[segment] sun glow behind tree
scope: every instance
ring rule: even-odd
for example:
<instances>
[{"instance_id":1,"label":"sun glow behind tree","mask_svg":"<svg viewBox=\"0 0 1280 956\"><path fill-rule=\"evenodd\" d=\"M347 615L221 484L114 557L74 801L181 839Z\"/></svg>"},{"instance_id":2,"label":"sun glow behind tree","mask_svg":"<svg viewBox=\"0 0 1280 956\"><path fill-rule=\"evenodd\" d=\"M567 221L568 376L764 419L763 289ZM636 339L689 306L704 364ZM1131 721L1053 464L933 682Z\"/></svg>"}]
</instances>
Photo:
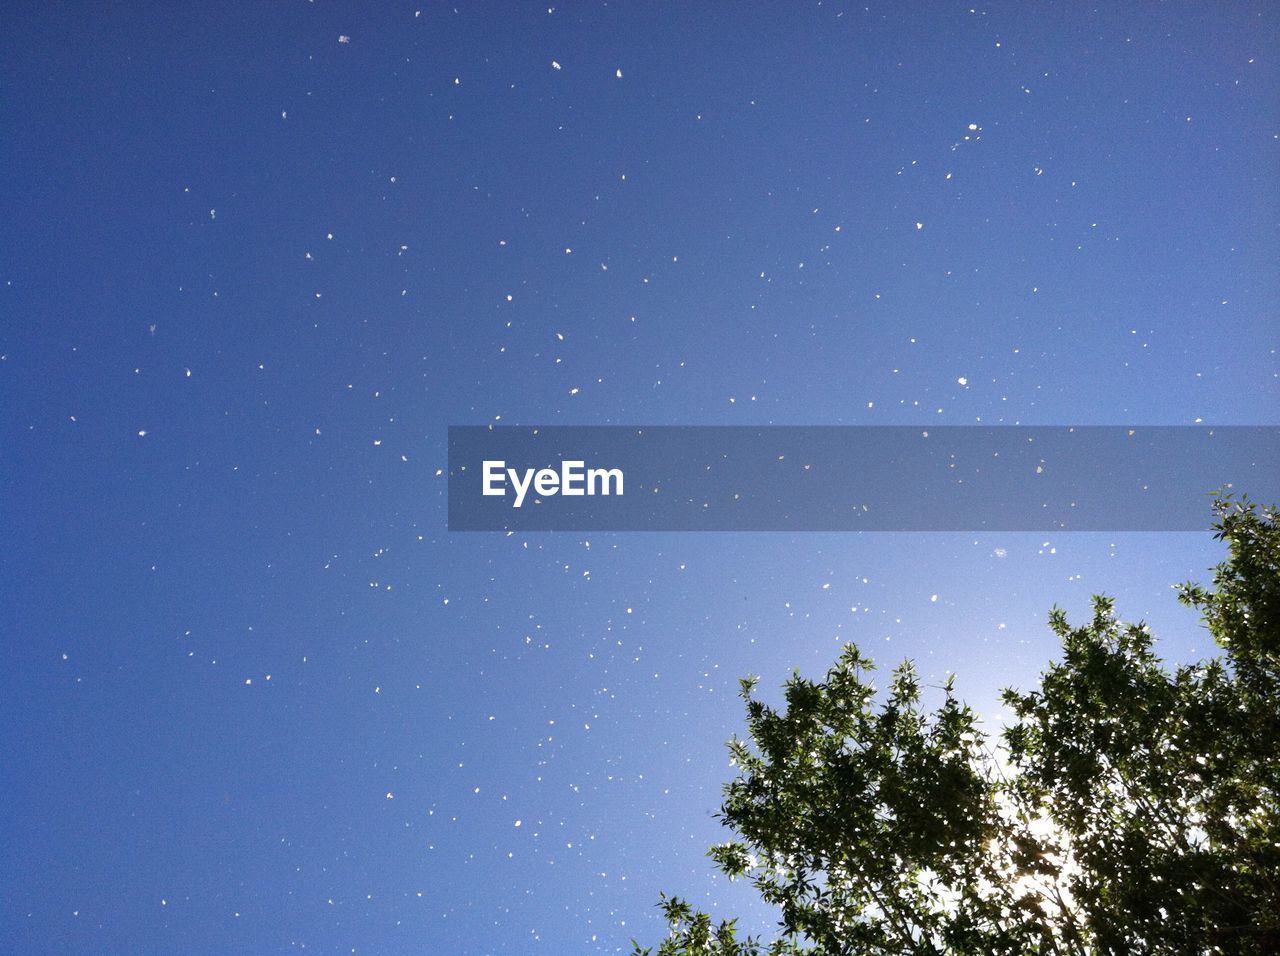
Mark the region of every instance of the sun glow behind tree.
<instances>
[{"instance_id":1,"label":"sun glow behind tree","mask_svg":"<svg viewBox=\"0 0 1280 956\"><path fill-rule=\"evenodd\" d=\"M1231 557L1217 569L1213 591L1187 583L1179 591L1185 605L1199 609L1223 656L1168 670L1157 656L1148 627L1118 621L1109 598L1097 597L1091 622L1073 627L1059 608L1049 615L1064 654L1045 671L1037 690L1004 694L1015 718L994 741L981 732L977 715L959 700L948 678L939 706L928 712L911 662L898 666L882 699L871 680L872 662L850 644L821 683L795 676L785 685L785 709L773 709L754 697L755 678L742 680L750 743L735 738L728 746L739 775L726 786L720 818L736 835L708 852L725 875L751 880L763 899L781 909L780 937L770 945L739 938L732 920L717 924L676 897L661 900L671 931L658 954L1067 953L1265 953L1280 943L1280 753L1280 535L1275 510L1224 497L1216 502L1217 535L1228 543Z\"/></svg>"}]
</instances>

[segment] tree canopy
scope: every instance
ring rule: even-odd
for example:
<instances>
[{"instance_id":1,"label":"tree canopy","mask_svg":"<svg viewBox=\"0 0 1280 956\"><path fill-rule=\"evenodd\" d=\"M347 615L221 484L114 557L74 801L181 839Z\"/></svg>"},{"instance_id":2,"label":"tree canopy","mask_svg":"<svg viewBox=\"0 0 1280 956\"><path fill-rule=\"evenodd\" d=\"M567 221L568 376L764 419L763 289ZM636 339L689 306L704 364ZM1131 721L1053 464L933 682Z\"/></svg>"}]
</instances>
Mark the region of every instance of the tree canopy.
<instances>
[{"instance_id":1,"label":"tree canopy","mask_svg":"<svg viewBox=\"0 0 1280 956\"><path fill-rule=\"evenodd\" d=\"M1280 534L1276 510L1224 495L1215 502L1216 536L1228 544L1228 559L1216 568L1211 590L1189 583L1179 586L1180 601L1199 612L1222 653L1199 663L1169 667L1158 658L1147 626L1118 621L1110 598L1095 597L1092 620L1074 625L1055 607L1048 619L1063 648L1033 691L1004 691L1013 718L999 735L988 736L948 681L935 708L924 706L920 679L910 661L895 669L883 695L872 683L873 662L850 644L821 682L792 676L779 710L754 697L755 678L742 680L748 736L728 744L737 776L726 785L719 817L734 836L708 853L725 875L750 880L763 899L780 910L779 933L771 943L743 935L732 920L717 922L676 896L660 900L671 933L656 948L657 956L762 956L766 954L979 954L1280 953Z\"/></svg>"}]
</instances>

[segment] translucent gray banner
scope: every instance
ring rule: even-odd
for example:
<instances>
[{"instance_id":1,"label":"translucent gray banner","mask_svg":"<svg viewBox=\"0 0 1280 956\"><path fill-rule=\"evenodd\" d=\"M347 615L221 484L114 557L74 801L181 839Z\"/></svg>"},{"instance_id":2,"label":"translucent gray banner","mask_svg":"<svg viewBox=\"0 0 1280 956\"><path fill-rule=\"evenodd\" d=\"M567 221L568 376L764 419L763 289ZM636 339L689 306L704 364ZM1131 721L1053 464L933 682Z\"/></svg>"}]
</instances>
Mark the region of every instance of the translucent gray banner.
<instances>
[{"instance_id":1,"label":"translucent gray banner","mask_svg":"<svg viewBox=\"0 0 1280 956\"><path fill-rule=\"evenodd\" d=\"M1280 427L1094 426L641 427L587 426L518 427L456 426L449 428L448 524L453 531L1196 531L1210 527L1210 492L1229 487L1265 502L1280 501Z\"/></svg>"}]
</instances>

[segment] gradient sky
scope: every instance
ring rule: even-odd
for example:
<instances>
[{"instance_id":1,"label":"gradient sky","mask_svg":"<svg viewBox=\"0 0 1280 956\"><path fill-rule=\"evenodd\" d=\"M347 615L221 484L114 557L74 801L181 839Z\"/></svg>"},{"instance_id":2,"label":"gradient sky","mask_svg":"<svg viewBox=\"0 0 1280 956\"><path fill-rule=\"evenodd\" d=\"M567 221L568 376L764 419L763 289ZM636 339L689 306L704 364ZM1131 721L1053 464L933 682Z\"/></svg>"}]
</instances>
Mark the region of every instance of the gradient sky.
<instances>
[{"instance_id":1,"label":"gradient sky","mask_svg":"<svg viewBox=\"0 0 1280 956\"><path fill-rule=\"evenodd\" d=\"M818 676L851 639L887 665L911 656L932 684L955 670L959 692L998 725L997 688L1030 683L1056 650L1044 618L1055 602L1080 618L1093 592L1114 593L1123 617L1149 620L1174 660L1208 652L1206 637L1169 588L1221 559L1209 534L920 535L450 534L445 530L445 428L450 424L1272 424L1278 422L1280 11L1266 3L876 3L346 4L7 4L0 70L0 593L1 940L22 953L614 953L663 933L653 905L663 889L767 931L774 919L744 887L718 880L703 850L726 835L712 817L730 770L722 743L743 726L736 678L756 672L768 697L795 667Z\"/></svg>"}]
</instances>

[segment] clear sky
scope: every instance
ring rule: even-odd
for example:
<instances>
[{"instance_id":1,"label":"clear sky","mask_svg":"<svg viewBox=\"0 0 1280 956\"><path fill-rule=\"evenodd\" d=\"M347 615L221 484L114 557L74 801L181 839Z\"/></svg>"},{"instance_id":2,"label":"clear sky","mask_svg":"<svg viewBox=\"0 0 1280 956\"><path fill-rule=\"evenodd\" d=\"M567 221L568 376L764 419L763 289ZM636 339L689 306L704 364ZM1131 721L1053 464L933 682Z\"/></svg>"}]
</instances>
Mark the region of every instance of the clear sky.
<instances>
[{"instance_id":1,"label":"clear sky","mask_svg":"<svg viewBox=\"0 0 1280 956\"><path fill-rule=\"evenodd\" d=\"M1031 682L1056 649L1044 619L1055 602L1081 617L1093 592L1114 593L1122 616L1151 622L1171 659L1206 653L1206 638L1169 589L1221 558L1209 534L920 535L450 534L445 530L445 428L451 424L1273 424L1278 422L1280 11L1268 3L468 3L7 4L0 71L0 631L0 938L17 953L613 953L661 934L653 904L664 889L767 930L773 918L704 859L728 766L722 743L743 726L736 678L752 671L773 689L796 668L818 676L850 639L887 664L912 656L931 683L955 670L959 692L998 725L998 687Z\"/></svg>"}]
</instances>

